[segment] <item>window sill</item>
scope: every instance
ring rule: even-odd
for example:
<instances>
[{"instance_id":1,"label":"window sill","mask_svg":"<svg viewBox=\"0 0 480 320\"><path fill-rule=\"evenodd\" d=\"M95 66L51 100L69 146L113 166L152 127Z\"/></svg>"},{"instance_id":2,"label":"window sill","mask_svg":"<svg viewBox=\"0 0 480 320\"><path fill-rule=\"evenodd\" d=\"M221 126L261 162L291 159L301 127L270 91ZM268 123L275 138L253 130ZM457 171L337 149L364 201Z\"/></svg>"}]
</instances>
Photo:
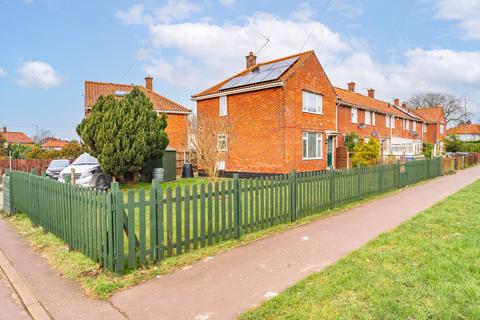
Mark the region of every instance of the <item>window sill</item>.
<instances>
[{"instance_id":1,"label":"window sill","mask_svg":"<svg viewBox=\"0 0 480 320\"><path fill-rule=\"evenodd\" d=\"M302 156L302 160L308 161L309 160L323 160L323 157L317 158L303 158Z\"/></svg>"},{"instance_id":2,"label":"window sill","mask_svg":"<svg viewBox=\"0 0 480 320\"><path fill-rule=\"evenodd\" d=\"M315 112L302 110L303 114L304 113L319 115L323 115L323 112Z\"/></svg>"}]
</instances>

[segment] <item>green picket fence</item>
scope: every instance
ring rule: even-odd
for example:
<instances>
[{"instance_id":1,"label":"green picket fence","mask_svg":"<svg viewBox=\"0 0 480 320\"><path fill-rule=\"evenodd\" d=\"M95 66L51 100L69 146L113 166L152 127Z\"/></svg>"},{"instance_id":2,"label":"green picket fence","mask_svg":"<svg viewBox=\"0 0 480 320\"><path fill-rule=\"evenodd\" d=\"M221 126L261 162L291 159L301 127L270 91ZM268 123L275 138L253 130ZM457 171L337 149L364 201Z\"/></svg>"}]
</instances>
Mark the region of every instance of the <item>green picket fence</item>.
<instances>
[{"instance_id":1,"label":"green picket fence","mask_svg":"<svg viewBox=\"0 0 480 320\"><path fill-rule=\"evenodd\" d=\"M154 181L150 190L120 192L117 184L113 184L111 191L103 192L62 183L22 172L7 172L5 183L9 191L10 212L21 211L29 215L33 223L63 239L72 249L80 251L109 270L121 275L127 270L157 263L168 257L175 256L277 225L290 222L303 217L423 180L441 175L441 158L409 162L404 165L392 164L343 170L296 173L242 180L238 178L205 184L162 189L159 183Z\"/></svg>"}]
</instances>

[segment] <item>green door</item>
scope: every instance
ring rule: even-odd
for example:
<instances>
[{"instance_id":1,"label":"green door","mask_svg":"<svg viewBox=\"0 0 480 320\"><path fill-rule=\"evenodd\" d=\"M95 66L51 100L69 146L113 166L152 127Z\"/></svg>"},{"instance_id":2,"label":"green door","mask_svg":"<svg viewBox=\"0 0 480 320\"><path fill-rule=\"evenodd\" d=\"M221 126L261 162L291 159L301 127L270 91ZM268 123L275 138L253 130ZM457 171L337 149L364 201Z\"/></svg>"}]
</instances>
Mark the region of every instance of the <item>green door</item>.
<instances>
[{"instance_id":1,"label":"green door","mask_svg":"<svg viewBox=\"0 0 480 320\"><path fill-rule=\"evenodd\" d=\"M328 137L327 140L328 144L327 149L327 167L332 167L333 165L333 137Z\"/></svg>"}]
</instances>

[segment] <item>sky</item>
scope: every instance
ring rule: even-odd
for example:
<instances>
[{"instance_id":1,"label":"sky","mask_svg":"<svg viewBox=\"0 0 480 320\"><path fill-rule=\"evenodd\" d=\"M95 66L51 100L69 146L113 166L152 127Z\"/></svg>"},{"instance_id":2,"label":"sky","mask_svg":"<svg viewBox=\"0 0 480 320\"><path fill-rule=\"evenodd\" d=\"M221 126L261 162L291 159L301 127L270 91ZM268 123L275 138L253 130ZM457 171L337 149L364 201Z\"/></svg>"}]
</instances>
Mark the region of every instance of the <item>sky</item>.
<instances>
[{"instance_id":1,"label":"sky","mask_svg":"<svg viewBox=\"0 0 480 320\"><path fill-rule=\"evenodd\" d=\"M397 97L405 101L414 94L426 91L437 91L453 94L466 101L472 120L480 123L480 0L324 0L312 1L224 0L153 0L137 1L131 0L73 1L51 0L0 0L0 126L6 126L11 131L23 131L32 136L38 129L47 129L60 138L76 138L75 128L84 115L84 80L144 85L144 76L154 76L154 90L190 108L196 107L190 96L242 70L245 66L245 56L250 51L257 53L259 62L314 49L333 85L345 87L348 81L356 82L357 92L366 92L368 88L374 88L376 97L389 101Z\"/></svg>"}]
</instances>

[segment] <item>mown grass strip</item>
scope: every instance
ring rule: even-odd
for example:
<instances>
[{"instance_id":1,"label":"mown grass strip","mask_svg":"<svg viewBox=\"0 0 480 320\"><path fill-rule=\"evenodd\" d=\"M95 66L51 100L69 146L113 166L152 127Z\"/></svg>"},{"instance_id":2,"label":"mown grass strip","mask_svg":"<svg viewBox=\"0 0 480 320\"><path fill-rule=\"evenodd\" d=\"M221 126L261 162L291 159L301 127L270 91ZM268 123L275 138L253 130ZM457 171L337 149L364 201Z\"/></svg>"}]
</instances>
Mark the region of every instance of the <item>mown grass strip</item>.
<instances>
[{"instance_id":1,"label":"mown grass strip","mask_svg":"<svg viewBox=\"0 0 480 320\"><path fill-rule=\"evenodd\" d=\"M241 320L266 319L480 319L480 249L480 181L478 181L423 212L393 231L379 236L378 238L323 271L310 276L291 287L278 296L241 316Z\"/></svg>"}]
</instances>

